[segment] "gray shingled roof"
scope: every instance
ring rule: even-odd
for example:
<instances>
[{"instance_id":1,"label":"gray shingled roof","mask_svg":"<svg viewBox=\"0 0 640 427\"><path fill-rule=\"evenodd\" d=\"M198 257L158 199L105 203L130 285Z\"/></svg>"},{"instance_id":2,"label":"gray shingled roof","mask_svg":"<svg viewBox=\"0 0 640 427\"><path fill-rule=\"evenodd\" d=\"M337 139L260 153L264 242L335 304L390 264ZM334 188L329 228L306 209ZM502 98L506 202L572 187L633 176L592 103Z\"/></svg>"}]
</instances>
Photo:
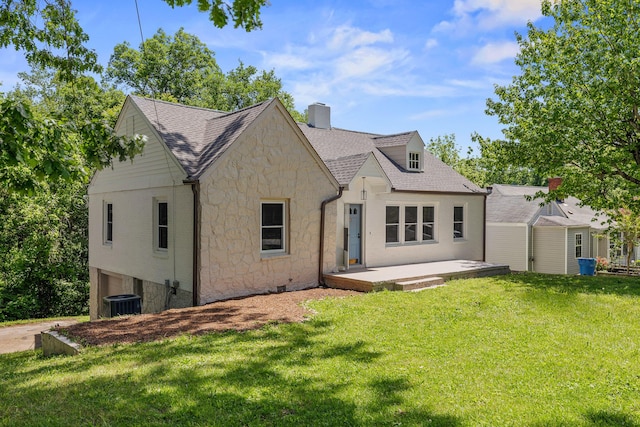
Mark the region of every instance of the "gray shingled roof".
<instances>
[{"instance_id":1,"label":"gray shingled roof","mask_svg":"<svg viewBox=\"0 0 640 427\"><path fill-rule=\"evenodd\" d=\"M483 193L483 190L459 174L428 152L424 151L424 172L414 172L406 171L383 154L377 147L389 147L407 144L416 133L415 131L391 135L383 135L351 131L336 128L328 129L315 128L305 124L299 124L300 128L339 183L345 185L351 181L370 153L374 155L389 178L394 190L407 191L457 193ZM244 109L230 113L133 96L129 96L131 100L147 118L191 179L198 179L202 174L275 99L266 101Z\"/></svg>"},{"instance_id":2,"label":"gray shingled roof","mask_svg":"<svg viewBox=\"0 0 640 427\"><path fill-rule=\"evenodd\" d=\"M202 108L189 106L134 96L130 96L131 101L139 108L162 138L190 178L197 179L237 138L274 100L266 101L244 109L229 113Z\"/></svg>"},{"instance_id":3,"label":"gray shingled roof","mask_svg":"<svg viewBox=\"0 0 640 427\"><path fill-rule=\"evenodd\" d=\"M406 144L416 132L411 132L388 136L347 130L336 128L327 129L317 128L304 124L298 123L300 128L323 160L328 166L330 161L350 156L360 155L372 152L389 178L394 189L404 191L459 193L483 193L484 191L427 151L424 152L424 172L413 172L407 171L392 161L377 148L381 146L392 146Z\"/></svg>"},{"instance_id":4,"label":"gray shingled roof","mask_svg":"<svg viewBox=\"0 0 640 427\"><path fill-rule=\"evenodd\" d=\"M540 215L541 209L547 210L541 207L542 199L527 200L525 196L533 196L539 192L548 193L548 187L506 185L493 185L493 191L487 198L487 222L504 223L529 223L535 220L535 226L587 226L597 229L603 229L607 226L601 224L606 221L607 217L603 215L597 216L596 212L586 206L580 206L580 201L574 197L569 197L562 201L552 202L564 216L554 215Z\"/></svg>"},{"instance_id":5,"label":"gray shingled roof","mask_svg":"<svg viewBox=\"0 0 640 427\"><path fill-rule=\"evenodd\" d=\"M366 161L371 153L363 153L325 161L325 163L340 185L348 185L353 179L359 170Z\"/></svg>"},{"instance_id":6,"label":"gray shingled roof","mask_svg":"<svg viewBox=\"0 0 640 427\"><path fill-rule=\"evenodd\" d=\"M389 147L406 145L417 132L416 131L412 131L399 134L391 135L385 135L374 137L373 140L376 147Z\"/></svg>"}]
</instances>

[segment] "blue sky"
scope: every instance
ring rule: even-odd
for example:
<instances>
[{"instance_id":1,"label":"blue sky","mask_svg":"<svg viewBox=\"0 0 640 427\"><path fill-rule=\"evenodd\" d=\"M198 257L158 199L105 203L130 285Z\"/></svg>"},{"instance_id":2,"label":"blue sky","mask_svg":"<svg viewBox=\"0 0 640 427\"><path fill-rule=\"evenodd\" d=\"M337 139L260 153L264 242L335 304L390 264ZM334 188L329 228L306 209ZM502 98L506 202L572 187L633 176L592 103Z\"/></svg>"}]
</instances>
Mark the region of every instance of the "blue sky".
<instances>
[{"instance_id":1,"label":"blue sky","mask_svg":"<svg viewBox=\"0 0 640 427\"><path fill-rule=\"evenodd\" d=\"M284 85L285 90L294 96L298 110L302 111L312 102L323 102L331 107L333 127L386 134L418 130L425 142L440 135L455 133L459 147L471 146L470 134L475 131L490 138L501 137L500 126L495 117L485 116L485 99L494 96L493 84L507 84L520 70L513 64L517 49L514 32L525 34L527 20L540 24L540 0L435 0L431 1L387 0L274 0L262 11L263 29L249 33L231 26L221 29L215 28L195 6L172 9L160 0L138 0L143 36L148 39L160 28L173 35L180 27L197 36L215 52L218 63L225 72L236 67L239 60L262 69L273 69ZM79 21L90 37L89 46L97 51L101 63L106 65L115 45L125 41L138 48L141 40L134 0L72 0ZM0 49L0 89L9 90L18 82L16 72L28 70L20 52Z\"/></svg>"}]
</instances>

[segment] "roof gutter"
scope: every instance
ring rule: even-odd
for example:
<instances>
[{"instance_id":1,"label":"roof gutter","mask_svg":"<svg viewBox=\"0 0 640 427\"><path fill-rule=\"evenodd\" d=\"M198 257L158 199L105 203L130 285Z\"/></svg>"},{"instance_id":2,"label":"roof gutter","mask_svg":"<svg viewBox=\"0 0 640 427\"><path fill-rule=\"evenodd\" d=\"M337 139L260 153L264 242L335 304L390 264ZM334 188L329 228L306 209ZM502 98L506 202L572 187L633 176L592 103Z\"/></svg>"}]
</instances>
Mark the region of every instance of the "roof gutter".
<instances>
[{"instance_id":1,"label":"roof gutter","mask_svg":"<svg viewBox=\"0 0 640 427\"><path fill-rule=\"evenodd\" d=\"M321 208L320 230L319 254L318 275L318 282L321 286L325 285L323 273L324 253L325 227L325 217L326 205L342 197L344 187L340 186L337 194L321 202Z\"/></svg>"},{"instance_id":2,"label":"roof gutter","mask_svg":"<svg viewBox=\"0 0 640 427\"><path fill-rule=\"evenodd\" d=\"M193 236L192 240L193 244L192 249L192 306L199 306L200 277L200 219L201 215L200 200L200 184L199 180L186 180L182 182L186 185L191 185L193 196Z\"/></svg>"}]
</instances>

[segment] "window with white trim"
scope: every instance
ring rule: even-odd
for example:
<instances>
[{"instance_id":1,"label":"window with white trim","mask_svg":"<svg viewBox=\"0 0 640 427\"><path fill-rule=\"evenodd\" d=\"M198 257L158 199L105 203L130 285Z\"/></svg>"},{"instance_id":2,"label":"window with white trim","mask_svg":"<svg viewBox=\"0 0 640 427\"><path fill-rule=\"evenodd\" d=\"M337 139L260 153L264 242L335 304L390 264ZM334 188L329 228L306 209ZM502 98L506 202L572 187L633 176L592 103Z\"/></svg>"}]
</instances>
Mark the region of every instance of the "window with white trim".
<instances>
[{"instance_id":1,"label":"window with white trim","mask_svg":"<svg viewBox=\"0 0 640 427\"><path fill-rule=\"evenodd\" d=\"M577 258L581 258L582 256L582 237L583 237L582 233L577 233L575 236L575 257Z\"/></svg>"},{"instance_id":2,"label":"window with white trim","mask_svg":"<svg viewBox=\"0 0 640 427\"><path fill-rule=\"evenodd\" d=\"M104 211L103 215L104 219L104 231L103 229L104 237L104 244L111 244L113 240L113 203L107 202L104 205Z\"/></svg>"},{"instance_id":3,"label":"window with white trim","mask_svg":"<svg viewBox=\"0 0 640 427\"><path fill-rule=\"evenodd\" d=\"M435 240L435 206L422 206L422 241L431 241Z\"/></svg>"},{"instance_id":4,"label":"window with white trim","mask_svg":"<svg viewBox=\"0 0 640 427\"><path fill-rule=\"evenodd\" d=\"M386 231L385 229L386 236L386 243L398 243L399 241L400 210L399 206L386 206Z\"/></svg>"},{"instance_id":5,"label":"window with white trim","mask_svg":"<svg viewBox=\"0 0 640 427\"><path fill-rule=\"evenodd\" d=\"M454 239L460 239L464 238L464 207L460 206L454 206L453 225L453 235Z\"/></svg>"},{"instance_id":6,"label":"window with white trim","mask_svg":"<svg viewBox=\"0 0 640 427\"><path fill-rule=\"evenodd\" d=\"M409 152L409 160L408 169L413 170L420 170L420 153L418 152Z\"/></svg>"},{"instance_id":7,"label":"window with white trim","mask_svg":"<svg viewBox=\"0 0 640 427\"><path fill-rule=\"evenodd\" d=\"M436 207L432 205L419 206L413 205L395 205L390 206L386 206L385 235L385 242L388 244L408 244L424 242L436 242L436 230L435 226L436 220Z\"/></svg>"},{"instance_id":8,"label":"window with white trim","mask_svg":"<svg viewBox=\"0 0 640 427\"><path fill-rule=\"evenodd\" d=\"M286 237L287 233L286 226L286 202L282 201L263 201L261 204L261 252L266 254L277 253L286 253Z\"/></svg>"},{"instance_id":9,"label":"window with white trim","mask_svg":"<svg viewBox=\"0 0 640 427\"><path fill-rule=\"evenodd\" d=\"M155 234L156 250L163 251L168 250L169 236L168 203L165 201L157 200L155 204L155 230L156 228Z\"/></svg>"},{"instance_id":10,"label":"window with white trim","mask_svg":"<svg viewBox=\"0 0 640 427\"><path fill-rule=\"evenodd\" d=\"M404 242L413 242L417 241L418 212L417 206L405 206L404 211Z\"/></svg>"}]
</instances>

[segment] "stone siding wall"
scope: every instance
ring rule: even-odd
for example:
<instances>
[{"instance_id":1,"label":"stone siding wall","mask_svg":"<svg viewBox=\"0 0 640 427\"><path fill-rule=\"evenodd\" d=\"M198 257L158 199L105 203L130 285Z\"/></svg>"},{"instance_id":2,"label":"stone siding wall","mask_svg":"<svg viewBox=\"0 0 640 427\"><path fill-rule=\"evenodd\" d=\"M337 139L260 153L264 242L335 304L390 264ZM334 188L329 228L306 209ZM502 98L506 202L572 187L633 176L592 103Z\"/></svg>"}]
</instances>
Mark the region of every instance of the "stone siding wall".
<instances>
[{"instance_id":1,"label":"stone siding wall","mask_svg":"<svg viewBox=\"0 0 640 427\"><path fill-rule=\"evenodd\" d=\"M200 304L231 297L275 291L283 285L288 290L317 286L318 282L320 207L322 201L336 194L336 189L298 133L278 109L274 108L263 113L271 115L258 121L214 166L211 174L201 180L202 221L201 232L201 271ZM260 226L260 202L266 200L284 200L288 207L287 230L287 253L277 256L266 256L261 253ZM325 244L324 270L329 271L335 268L335 256L331 251L335 246L335 203L327 206L326 230L328 240Z\"/></svg>"}]
</instances>

